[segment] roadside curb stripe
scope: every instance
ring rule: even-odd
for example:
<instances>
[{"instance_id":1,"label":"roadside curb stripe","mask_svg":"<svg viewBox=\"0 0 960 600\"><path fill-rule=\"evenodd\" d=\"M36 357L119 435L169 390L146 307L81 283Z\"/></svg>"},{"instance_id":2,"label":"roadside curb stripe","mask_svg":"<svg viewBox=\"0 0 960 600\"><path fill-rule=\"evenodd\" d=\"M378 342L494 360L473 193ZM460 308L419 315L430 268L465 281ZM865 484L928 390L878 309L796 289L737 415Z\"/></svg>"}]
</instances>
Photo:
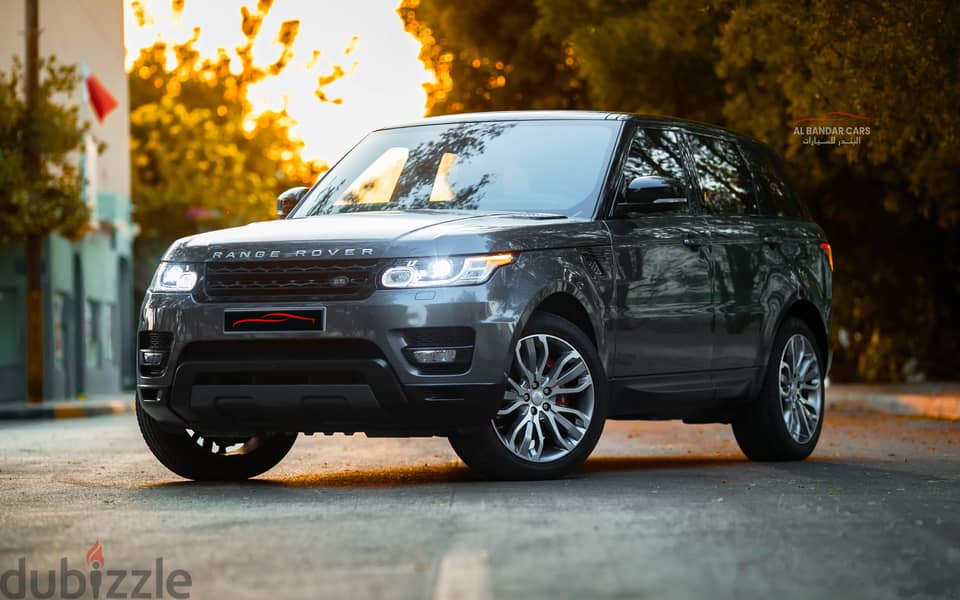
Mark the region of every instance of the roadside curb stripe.
<instances>
[{"instance_id":1,"label":"roadside curb stripe","mask_svg":"<svg viewBox=\"0 0 960 600\"><path fill-rule=\"evenodd\" d=\"M93 403L85 407L82 400L73 404L32 405L0 406L0 421L19 420L64 419L70 419L109 415L118 415L131 413L135 411L135 404L133 400L127 401L116 400L116 401L101 402Z\"/></svg>"},{"instance_id":2,"label":"roadside curb stripe","mask_svg":"<svg viewBox=\"0 0 960 600\"><path fill-rule=\"evenodd\" d=\"M939 420L960 421L960 397L952 394L902 394L862 392L855 390L833 391L827 389L827 408L839 412L862 411L874 413L904 415Z\"/></svg>"}]
</instances>

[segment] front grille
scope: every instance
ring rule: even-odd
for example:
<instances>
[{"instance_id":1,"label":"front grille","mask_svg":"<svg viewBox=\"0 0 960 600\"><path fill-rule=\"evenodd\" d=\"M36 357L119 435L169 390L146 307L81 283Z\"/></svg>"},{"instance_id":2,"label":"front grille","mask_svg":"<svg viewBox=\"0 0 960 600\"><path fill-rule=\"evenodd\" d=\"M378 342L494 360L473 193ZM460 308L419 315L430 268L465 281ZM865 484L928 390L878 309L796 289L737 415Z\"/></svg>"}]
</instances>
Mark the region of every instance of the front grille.
<instances>
[{"instance_id":1,"label":"front grille","mask_svg":"<svg viewBox=\"0 0 960 600\"><path fill-rule=\"evenodd\" d=\"M300 299L358 299L368 297L375 288L378 261L374 259L328 261L216 262L207 263L203 283L203 292L197 299L203 301L234 301Z\"/></svg>"},{"instance_id":2,"label":"front grille","mask_svg":"<svg viewBox=\"0 0 960 600\"><path fill-rule=\"evenodd\" d=\"M139 349L144 350L169 351L172 341L172 333L168 332L152 331L141 331L139 334Z\"/></svg>"},{"instance_id":3,"label":"front grille","mask_svg":"<svg viewBox=\"0 0 960 600\"><path fill-rule=\"evenodd\" d=\"M417 348L444 347L455 347L474 346L474 330L469 327L422 327L399 330L404 340L406 346Z\"/></svg>"}]
</instances>

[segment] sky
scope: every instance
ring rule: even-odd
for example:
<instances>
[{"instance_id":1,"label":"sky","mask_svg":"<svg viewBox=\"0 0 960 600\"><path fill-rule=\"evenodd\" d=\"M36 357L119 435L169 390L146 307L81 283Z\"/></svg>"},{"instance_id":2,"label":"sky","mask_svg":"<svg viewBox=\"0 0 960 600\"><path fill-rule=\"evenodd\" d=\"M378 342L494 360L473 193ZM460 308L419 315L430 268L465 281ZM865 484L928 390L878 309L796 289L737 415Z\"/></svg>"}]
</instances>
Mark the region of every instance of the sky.
<instances>
[{"instance_id":1,"label":"sky","mask_svg":"<svg viewBox=\"0 0 960 600\"><path fill-rule=\"evenodd\" d=\"M426 95L422 85L433 78L418 59L419 43L404 30L402 21L396 11L399 0L276 0L265 20L253 51L257 63L264 66L276 60L282 47L274 41L282 21L300 19L300 26L291 63L279 76L265 79L250 88L250 98L255 110L281 109L286 102L288 112L299 124L291 131L305 142L303 158L333 163L366 133L383 125L417 119L424 115ZM148 17L145 27L139 27L133 13L130 0L125 0L125 36L128 68L141 48L150 46L156 39L181 43L191 37L195 26L202 28L197 48L204 56L215 56L219 46L231 51L242 43L240 7L246 5L254 12L257 0L186 0L181 14L173 13L170 0L142 0ZM317 77L330 73L335 64L341 65L347 74L323 89L329 99L342 98L342 104L321 103L314 94ZM313 60L315 49L320 51L319 59Z\"/></svg>"}]
</instances>

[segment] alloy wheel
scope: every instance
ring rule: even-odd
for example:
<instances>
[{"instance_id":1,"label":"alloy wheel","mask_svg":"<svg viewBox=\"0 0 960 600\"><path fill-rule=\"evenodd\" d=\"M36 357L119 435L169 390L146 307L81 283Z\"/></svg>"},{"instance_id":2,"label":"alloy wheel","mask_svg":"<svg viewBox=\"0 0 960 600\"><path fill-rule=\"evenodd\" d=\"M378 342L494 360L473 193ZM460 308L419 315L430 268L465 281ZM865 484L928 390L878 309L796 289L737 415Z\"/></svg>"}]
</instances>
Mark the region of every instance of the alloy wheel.
<instances>
[{"instance_id":1,"label":"alloy wheel","mask_svg":"<svg viewBox=\"0 0 960 600\"><path fill-rule=\"evenodd\" d=\"M500 440L514 455L526 460L540 463L554 461L567 455L577 447L589 428L594 411L595 402L593 378L585 359L570 343L558 337L546 334L532 334L517 341L511 370L507 375L508 388L505 392L502 406L491 422Z\"/></svg>"},{"instance_id":2,"label":"alloy wheel","mask_svg":"<svg viewBox=\"0 0 960 600\"><path fill-rule=\"evenodd\" d=\"M792 439L799 444L805 444L814 436L822 414L823 402L823 385L817 355L811 342L806 336L798 333L788 339L781 355L779 370L779 385L780 401L784 422Z\"/></svg>"},{"instance_id":3,"label":"alloy wheel","mask_svg":"<svg viewBox=\"0 0 960 600\"><path fill-rule=\"evenodd\" d=\"M215 438L203 436L200 432L188 428L185 430L188 437L201 449L211 454L229 456L248 454L260 447L262 438L258 435L245 439L239 438Z\"/></svg>"}]
</instances>

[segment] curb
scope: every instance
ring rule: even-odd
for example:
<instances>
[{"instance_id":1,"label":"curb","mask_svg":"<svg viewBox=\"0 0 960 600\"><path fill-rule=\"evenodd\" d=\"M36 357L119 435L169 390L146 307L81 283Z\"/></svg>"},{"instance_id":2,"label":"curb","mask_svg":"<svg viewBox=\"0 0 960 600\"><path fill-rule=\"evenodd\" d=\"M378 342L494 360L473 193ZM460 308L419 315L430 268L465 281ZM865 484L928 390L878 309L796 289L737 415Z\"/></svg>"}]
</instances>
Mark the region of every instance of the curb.
<instances>
[{"instance_id":1,"label":"curb","mask_svg":"<svg viewBox=\"0 0 960 600\"><path fill-rule=\"evenodd\" d=\"M929 419L952 421L960 421L960 384L881 385L873 386L846 384L835 384L828 387L826 395L827 409L839 412L864 412L917 417Z\"/></svg>"},{"instance_id":2,"label":"curb","mask_svg":"<svg viewBox=\"0 0 960 600\"><path fill-rule=\"evenodd\" d=\"M12 405L0 405L0 421L36 420L41 419L70 419L109 415L118 415L132 413L135 409L134 400L90 400L59 402L44 404L35 404L19 403Z\"/></svg>"}]
</instances>

